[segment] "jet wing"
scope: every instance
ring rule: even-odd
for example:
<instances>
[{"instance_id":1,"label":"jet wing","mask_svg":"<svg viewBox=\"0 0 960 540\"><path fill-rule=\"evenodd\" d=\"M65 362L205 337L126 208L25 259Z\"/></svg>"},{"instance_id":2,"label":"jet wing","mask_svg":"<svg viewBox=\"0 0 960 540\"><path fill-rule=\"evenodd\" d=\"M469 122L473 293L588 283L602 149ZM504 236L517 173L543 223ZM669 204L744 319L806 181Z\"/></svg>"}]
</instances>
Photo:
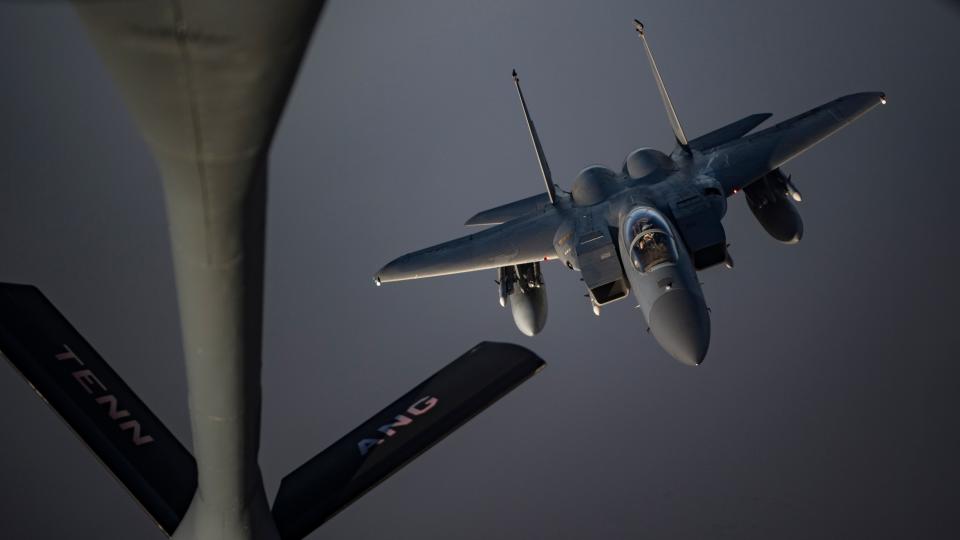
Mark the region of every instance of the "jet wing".
<instances>
[{"instance_id":1,"label":"jet wing","mask_svg":"<svg viewBox=\"0 0 960 540\"><path fill-rule=\"evenodd\" d=\"M708 170L718 179L729 196L765 174L779 167L852 122L877 105L886 102L882 92L864 92L845 96L810 110L764 130L717 147L705 153L701 159L705 159Z\"/></svg>"},{"instance_id":2,"label":"jet wing","mask_svg":"<svg viewBox=\"0 0 960 540\"><path fill-rule=\"evenodd\" d=\"M404 255L387 264L377 273L375 280L379 283L431 277L495 268L556 258L553 239L562 219L555 207L549 207L542 213L519 218L479 232Z\"/></svg>"}]
</instances>

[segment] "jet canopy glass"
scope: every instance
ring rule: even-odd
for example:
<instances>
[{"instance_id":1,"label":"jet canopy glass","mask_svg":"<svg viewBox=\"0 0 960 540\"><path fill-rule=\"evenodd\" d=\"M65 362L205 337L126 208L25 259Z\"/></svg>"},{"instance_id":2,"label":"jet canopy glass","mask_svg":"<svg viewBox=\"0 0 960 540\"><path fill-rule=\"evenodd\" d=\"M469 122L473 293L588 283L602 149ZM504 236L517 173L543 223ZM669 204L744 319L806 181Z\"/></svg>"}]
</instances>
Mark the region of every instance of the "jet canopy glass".
<instances>
[{"instance_id":1,"label":"jet canopy glass","mask_svg":"<svg viewBox=\"0 0 960 540\"><path fill-rule=\"evenodd\" d=\"M632 263L635 269L642 273L665 264L676 264L678 256L675 240L670 232L670 228L665 217L653 208L642 207L633 210L629 213L622 228L624 239L624 245L628 247Z\"/></svg>"}]
</instances>

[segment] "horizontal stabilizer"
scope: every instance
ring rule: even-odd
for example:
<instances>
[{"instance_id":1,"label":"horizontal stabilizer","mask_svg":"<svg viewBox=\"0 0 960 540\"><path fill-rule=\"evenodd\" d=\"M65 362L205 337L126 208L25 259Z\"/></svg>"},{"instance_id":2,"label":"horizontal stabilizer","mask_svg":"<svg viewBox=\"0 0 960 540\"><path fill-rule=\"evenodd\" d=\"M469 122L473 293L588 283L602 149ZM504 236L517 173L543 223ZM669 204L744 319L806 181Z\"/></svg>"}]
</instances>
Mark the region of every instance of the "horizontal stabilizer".
<instances>
[{"instance_id":1,"label":"horizontal stabilizer","mask_svg":"<svg viewBox=\"0 0 960 540\"><path fill-rule=\"evenodd\" d=\"M743 136L773 115L770 113L758 113L746 117L717 129L690 141L689 146L691 149L702 151L721 145Z\"/></svg>"},{"instance_id":2,"label":"horizontal stabilizer","mask_svg":"<svg viewBox=\"0 0 960 540\"><path fill-rule=\"evenodd\" d=\"M473 348L287 476L282 481L273 508L275 522L283 540L300 540L367 491L378 484L538 371L546 364L531 351L516 345L485 342Z\"/></svg>"},{"instance_id":3,"label":"horizontal stabilizer","mask_svg":"<svg viewBox=\"0 0 960 540\"><path fill-rule=\"evenodd\" d=\"M551 204L550 197L547 193L539 194L483 211L475 215L465 222L465 226L479 226L498 225L541 209Z\"/></svg>"},{"instance_id":4,"label":"horizontal stabilizer","mask_svg":"<svg viewBox=\"0 0 960 540\"><path fill-rule=\"evenodd\" d=\"M196 492L197 478L196 464L192 455L145 405L36 287L0 283L0 353L14 365L43 399L62 417L168 535L173 535Z\"/></svg>"}]
</instances>

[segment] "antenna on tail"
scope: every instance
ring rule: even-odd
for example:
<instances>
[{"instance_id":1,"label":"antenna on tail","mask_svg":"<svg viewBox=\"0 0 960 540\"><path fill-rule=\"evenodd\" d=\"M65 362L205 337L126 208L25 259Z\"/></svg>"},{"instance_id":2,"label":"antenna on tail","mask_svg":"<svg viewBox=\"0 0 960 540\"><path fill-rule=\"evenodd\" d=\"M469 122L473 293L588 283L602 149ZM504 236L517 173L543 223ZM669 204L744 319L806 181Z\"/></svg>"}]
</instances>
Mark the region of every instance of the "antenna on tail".
<instances>
[{"instance_id":1,"label":"antenna on tail","mask_svg":"<svg viewBox=\"0 0 960 540\"><path fill-rule=\"evenodd\" d=\"M664 104L665 109L676 139L679 145L686 150L688 147L688 141L681 126L675 110L668 94L649 45L646 39L644 25L638 20L634 18L634 25L638 35L642 41L662 99Z\"/></svg>"},{"instance_id":2,"label":"antenna on tail","mask_svg":"<svg viewBox=\"0 0 960 540\"><path fill-rule=\"evenodd\" d=\"M537 156L538 162L547 190L551 204L556 203L556 190L552 180L552 176L548 165L537 133L529 112L520 86L519 79L516 70L513 70L512 75L524 114L531 139Z\"/></svg>"}]
</instances>

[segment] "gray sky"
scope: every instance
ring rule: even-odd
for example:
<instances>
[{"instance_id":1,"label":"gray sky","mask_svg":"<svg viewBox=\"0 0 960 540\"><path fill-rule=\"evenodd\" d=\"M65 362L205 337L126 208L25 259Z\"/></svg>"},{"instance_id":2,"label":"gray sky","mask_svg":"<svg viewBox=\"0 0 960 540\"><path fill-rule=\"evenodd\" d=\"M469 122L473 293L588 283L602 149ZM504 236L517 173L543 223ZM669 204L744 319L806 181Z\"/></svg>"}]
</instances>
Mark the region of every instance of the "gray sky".
<instances>
[{"instance_id":1,"label":"gray sky","mask_svg":"<svg viewBox=\"0 0 960 540\"><path fill-rule=\"evenodd\" d=\"M946 2L464 2L333 2L326 8L278 132L271 158L265 324L263 433L260 460L271 498L284 475L480 340L512 341L530 347L548 361L549 368L329 522L310 538L664 538L955 537L960 534L957 408L957 301L957 124L960 120L960 9ZM551 311L545 332L526 339L498 304L493 271L375 287L370 278L382 264L400 254L463 234L462 221L480 210L536 193L543 188L508 73L516 66L555 177L563 187L588 163L619 167L628 151L643 145L670 150L671 132L630 20L644 19L659 65L688 136L694 136L753 112L773 112L777 121L852 91L884 90L891 101L785 167L804 193L805 240L787 247L767 237L739 197L732 200L724 223L737 267L701 273L712 314L713 343L704 365L691 370L660 351L630 301L617 302L595 318L577 276L555 264L544 267ZM69 5L0 4L0 249L0 280L38 284L185 444L190 438L171 263L158 172ZM9 538L162 538L124 491L10 367L0 369L1 526Z\"/></svg>"}]
</instances>

